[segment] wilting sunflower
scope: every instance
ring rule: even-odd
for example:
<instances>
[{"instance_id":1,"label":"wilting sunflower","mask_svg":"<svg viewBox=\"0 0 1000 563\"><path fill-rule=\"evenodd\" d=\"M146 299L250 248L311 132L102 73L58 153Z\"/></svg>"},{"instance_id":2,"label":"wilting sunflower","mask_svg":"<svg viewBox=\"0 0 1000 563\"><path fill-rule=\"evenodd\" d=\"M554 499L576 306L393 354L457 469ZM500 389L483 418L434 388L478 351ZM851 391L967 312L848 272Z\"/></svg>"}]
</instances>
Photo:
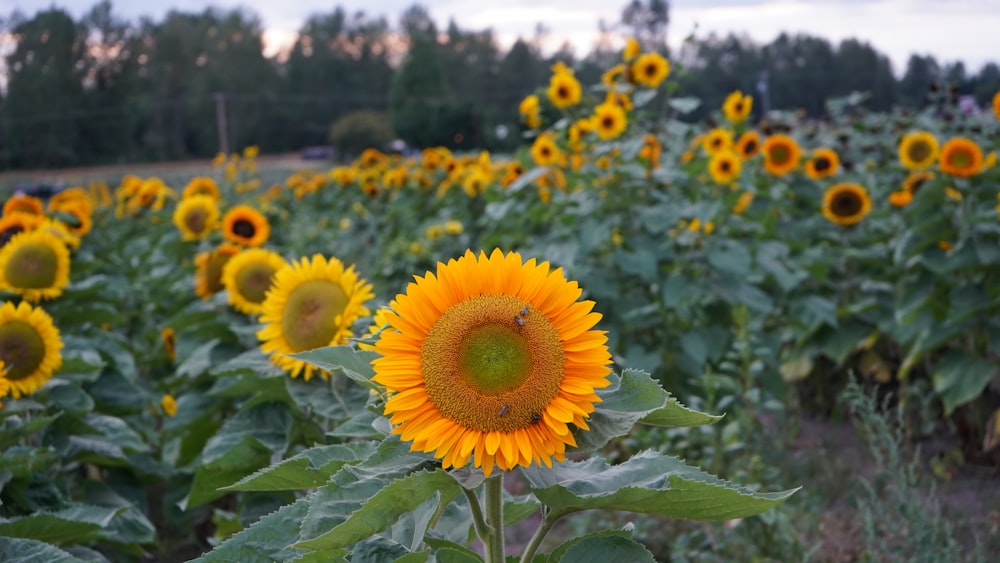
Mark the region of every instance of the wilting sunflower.
<instances>
[{"instance_id":1,"label":"wilting sunflower","mask_svg":"<svg viewBox=\"0 0 1000 563\"><path fill-rule=\"evenodd\" d=\"M727 120L733 123L740 123L746 120L749 116L752 109L753 97L743 94L741 90L736 90L728 95L722 106L723 112Z\"/></svg>"},{"instance_id":2,"label":"wilting sunflower","mask_svg":"<svg viewBox=\"0 0 1000 563\"><path fill-rule=\"evenodd\" d=\"M210 197L214 201L220 200L220 192L216 181L210 177L194 177L184 188L182 194L183 199L198 195L202 195Z\"/></svg>"},{"instance_id":3,"label":"wilting sunflower","mask_svg":"<svg viewBox=\"0 0 1000 563\"><path fill-rule=\"evenodd\" d=\"M946 142L942 148L940 156L940 167L942 172L955 176L964 177L971 177L980 172L984 160L982 151L976 142L971 139L963 137L953 137Z\"/></svg>"},{"instance_id":4,"label":"wilting sunflower","mask_svg":"<svg viewBox=\"0 0 1000 563\"><path fill-rule=\"evenodd\" d=\"M26 301L36 301L58 297L69 282L70 260L69 250L61 240L44 229L17 234L0 252L0 288L20 294Z\"/></svg>"},{"instance_id":5,"label":"wilting sunflower","mask_svg":"<svg viewBox=\"0 0 1000 563\"><path fill-rule=\"evenodd\" d=\"M7 199L4 204L3 209L3 215L5 216L17 213L21 213L38 216L44 215L44 208L40 199L23 194L17 194Z\"/></svg>"},{"instance_id":6,"label":"wilting sunflower","mask_svg":"<svg viewBox=\"0 0 1000 563\"><path fill-rule=\"evenodd\" d=\"M63 345L58 331L49 315L39 307L34 307L23 301L16 306L11 302L4 302L0 309L0 359L7 370L5 377L10 384L10 394L15 398L32 393L41 387L62 364L61 351Z\"/></svg>"},{"instance_id":7,"label":"wilting sunflower","mask_svg":"<svg viewBox=\"0 0 1000 563\"><path fill-rule=\"evenodd\" d=\"M764 155L764 166L766 171L773 175L780 176L793 171L798 167L801 151L797 142L792 138L783 134L777 134L767 137L762 146L762 151Z\"/></svg>"},{"instance_id":8,"label":"wilting sunflower","mask_svg":"<svg viewBox=\"0 0 1000 563\"><path fill-rule=\"evenodd\" d=\"M805 169L807 175L812 179L817 180L833 176L838 170L840 165L839 156L833 149L827 148L818 148L813 150L811 158L806 162Z\"/></svg>"},{"instance_id":9,"label":"wilting sunflower","mask_svg":"<svg viewBox=\"0 0 1000 563\"><path fill-rule=\"evenodd\" d=\"M867 191L863 186L855 183L841 183L828 188L824 194L822 209L823 216L832 222L842 226L851 226L861 221L871 211L871 201Z\"/></svg>"},{"instance_id":10,"label":"wilting sunflower","mask_svg":"<svg viewBox=\"0 0 1000 563\"><path fill-rule=\"evenodd\" d=\"M733 146L733 135L732 131L721 127L712 129L702 140L702 147L705 152L712 155L722 152L730 151Z\"/></svg>"},{"instance_id":11,"label":"wilting sunflower","mask_svg":"<svg viewBox=\"0 0 1000 563\"><path fill-rule=\"evenodd\" d=\"M549 166L557 163L560 159L561 151L556 145L552 135L546 133L538 136L533 143L530 150L531 155L535 163L539 166Z\"/></svg>"},{"instance_id":12,"label":"wilting sunflower","mask_svg":"<svg viewBox=\"0 0 1000 563\"><path fill-rule=\"evenodd\" d=\"M41 217L33 215L21 213L13 213L15 214L0 216L0 249L4 246L16 235L23 232L34 230L42 221Z\"/></svg>"},{"instance_id":13,"label":"wilting sunflower","mask_svg":"<svg viewBox=\"0 0 1000 563\"><path fill-rule=\"evenodd\" d=\"M64 215L64 219L60 221L65 227L67 231L77 237L82 237L88 234L91 230L93 225L92 218L92 210L91 205L88 200L78 200L61 204L53 209L54 212Z\"/></svg>"},{"instance_id":14,"label":"wilting sunflower","mask_svg":"<svg viewBox=\"0 0 1000 563\"><path fill-rule=\"evenodd\" d=\"M260 319L264 326L257 334L263 353L270 354L271 362L289 372L293 378L302 373L305 380L309 380L319 368L285 355L326 346L345 344L351 335L351 327L358 318L370 314L364 303L374 297L371 285L359 277L353 266L346 267L339 259L316 254L311 258L303 258L278 272L272 289L263 304L263 313ZM325 378L327 373L320 372Z\"/></svg>"},{"instance_id":15,"label":"wilting sunflower","mask_svg":"<svg viewBox=\"0 0 1000 563\"><path fill-rule=\"evenodd\" d=\"M761 147L760 134L756 131L751 130L743 133L736 143L735 149L738 155L744 160L749 160L758 154Z\"/></svg>"},{"instance_id":16,"label":"wilting sunflower","mask_svg":"<svg viewBox=\"0 0 1000 563\"><path fill-rule=\"evenodd\" d=\"M625 112L619 105L607 103L602 103L595 108L592 118L592 122L593 128L602 140L607 140L615 138L621 135L627 127L628 123L627 117Z\"/></svg>"},{"instance_id":17,"label":"wilting sunflower","mask_svg":"<svg viewBox=\"0 0 1000 563\"><path fill-rule=\"evenodd\" d=\"M229 240L238 244L254 247L261 246L268 240L270 232L270 226L265 216L259 211L247 205L237 205L225 213L222 222L223 235Z\"/></svg>"},{"instance_id":18,"label":"wilting sunflower","mask_svg":"<svg viewBox=\"0 0 1000 563\"><path fill-rule=\"evenodd\" d=\"M593 301L577 301L582 292L577 283L566 280L561 269L551 270L548 263L524 262L518 253L503 254L498 248L489 257L469 251L410 283L405 294L397 295L387 316L391 328L382 332L375 349L382 356L374 361L374 381L384 386L390 394L384 409L404 441L412 441L411 450L435 453L444 468L464 466L472 455L474 465L489 475L495 466L503 470L537 463L551 466L552 459L563 461L566 445L576 446L569 425L589 430L585 420L600 400L594 390L608 386L610 357L604 331L591 330L602 316L592 311Z\"/></svg>"},{"instance_id":19,"label":"wilting sunflower","mask_svg":"<svg viewBox=\"0 0 1000 563\"><path fill-rule=\"evenodd\" d=\"M918 170L927 168L933 165L937 160L940 150L938 141L932 133L925 131L917 131L906 134L901 140L898 150L899 159L904 167L911 170Z\"/></svg>"},{"instance_id":20,"label":"wilting sunflower","mask_svg":"<svg viewBox=\"0 0 1000 563\"><path fill-rule=\"evenodd\" d=\"M548 98L556 107L562 109L573 106L580 102L582 94L582 87L571 71L556 72L551 76L549 85L546 92Z\"/></svg>"},{"instance_id":21,"label":"wilting sunflower","mask_svg":"<svg viewBox=\"0 0 1000 563\"><path fill-rule=\"evenodd\" d=\"M925 183L934 178L934 173L927 171L916 171L909 174L902 184L901 189L915 195L923 185Z\"/></svg>"},{"instance_id":22,"label":"wilting sunflower","mask_svg":"<svg viewBox=\"0 0 1000 563\"><path fill-rule=\"evenodd\" d=\"M716 184L727 185L739 178L741 171L741 161L732 151L722 151L712 155L708 167L710 174Z\"/></svg>"},{"instance_id":23,"label":"wilting sunflower","mask_svg":"<svg viewBox=\"0 0 1000 563\"><path fill-rule=\"evenodd\" d=\"M224 243L217 248L211 251L202 252L196 255L195 260L196 269L195 276L195 293L203 299L207 299L224 288L222 280L222 274L225 264L234 256L240 252L240 247L228 243Z\"/></svg>"},{"instance_id":24,"label":"wilting sunflower","mask_svg":"<svg viewBox=\"0 0 1000 563\"><path fill-rule=\"evenodd\" d=\"M222 283L228 292L230 305L245 314L254 315L262 312L262 306L268 291L272 286L276 273L287 265L284 259L274 251L256 248L250 248L242 251L230 259L223 268L222 277Z\"/></svg>"},{"instance_id":25,"label":"wilting sunflower","mask_svg":"<svg viewBox=\"0 0 1000 563\"><path fill-rule=\"evenodd\" d=\"M180 232L183 240L187 241L204 239L210 235L217 225L219 217L219 211L215 200L209 195L201 195L186 196L178 203L173 215L173 222Z\"/></svg>"},{"instance_id":26,"label":"wilting sunflower","mask_svg":"<svg viewBox=\"0 0 1000 563\"><path fill-rule=\"evenodd\" d=\"M658 53L646 53L638 57L630 66L630 77L634 82L649 88L656 88L669 76L670 70L670 64L663 56Z\"/></svg>"}]
</instances>

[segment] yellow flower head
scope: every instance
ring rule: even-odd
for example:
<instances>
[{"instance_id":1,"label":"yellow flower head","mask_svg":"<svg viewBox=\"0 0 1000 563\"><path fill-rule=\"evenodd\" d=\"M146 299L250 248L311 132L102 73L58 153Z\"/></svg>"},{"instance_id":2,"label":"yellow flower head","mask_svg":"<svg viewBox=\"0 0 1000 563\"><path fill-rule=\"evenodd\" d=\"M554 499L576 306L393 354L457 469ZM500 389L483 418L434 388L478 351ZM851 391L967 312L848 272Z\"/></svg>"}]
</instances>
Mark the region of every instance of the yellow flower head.
<instances>
[{"instance_id":1,"label":"yellow flower head","mask_svg":"<svg viewBox=\"0 0 1000 563\"><path fill-rule=\"evenodd\" d=\"M932 133L925 131L917 131L906 134L900 142L898 152L899 158L903 167L912 170L921 170L932 166L937 160L940 150L938 141Z\"/></svg>"},{"instance_id":2,"label":"yellow flower head","mask_svg":"<svg viewBox=\"0 0 1000 563\"><path fill-rule=\"evenodd\" d=\"M169 394L165 394L161 399L161 406L164 414L171 417L175 415L177 411L177 404L175 398Z\"/></svg>"},{"instance_id":3,"label":"yellow flower head","mask_svg":"<svg viewBox=\"0 0 1000 563\"><path fill-rule=\"evenodd\" d=\"M727 120L733 123L739 123L745 121L749 116L752 109L752 104L753 100L751 96L743 94L741 91L737 90L728 95L723 104L723 112Z\"/></svg>"},{"instance_id":4,"label":"yellow flower head","mask_svg":"<svg viewBox=\"0 0 1000 563\"><path fill-rule=\"evenodd\" d=\"M592 117L592 124L594 129L602 140L610 140L618 137L627 129L628 121L625 111L619 105L603 103L597 106Z\"/></svg>"},{"instance_id":5,"label":"yellow flower head","mask_svg":"<svg viewBox=\"0 0 1000 563\"><path fill-rule=\"evenodd\" d=\"M582 87L570 70L563 72L557 72L551 76L549 85L546 93L548 98L557 108L564 109L575 105L579 103L582 96Z\"/></svg>"},{"instance_id":6,"label":"yellow flower head","mask_svg":"<svg viewBox=\"0 0 1000 563\"><path fill-rule=\"evenodd\" d=\"M823 215L832 222L845 227L854 225L860 222L871 210L871 201L867 191L863 186L855 183L839 183L827 189L824 195L822 206Z\"/></svg>"},{"instance_id":7,"label":"yellow flower head","mask_svg":"<svg viewBox=\"0 0 1000 563\"><path fill-rule=\"evenodd\" d=\"M0 359L6 371L3 376L9 386L9 393L15 398L30 394L41 388L62 364L61 350L63 345L59 332L49 315L39 307L34 307L22 300L16 307L13 302L8 301L0 305Z\"/></svg>"},{"instance_id":8,"label":"yellow flower head","mask_svg":"<svg viewBox=\"0 0 1000 563\"><path fill-rule=\"evenodd\" d=\"M669 76L670 70L670 64L661 54L655 53L646 53L638 57L632 64L630 68L631 79L635 82L649 88L656 88Z\"/></svg>"},{"instance_id":9,"label":"yellow flower head","mask_svg":"<svg viewBox=\"0 0 1000 563\"><path fill-rule=\"evenodd\" d=\"M556 145L553 136L549 133L545 133L538 136L535 140L530 150L534 162L539 166L549 166L558 163L561 158L561 151Z\"/></svg>"},{"instance_id":10,"label":"yellow flower head","mask_svg":"<svg viewBox=\"0 0 1000 563\"><path fill-rule=\"evenodd\" d=\"M61 295L69 282L70 264L70 255L65 243L46 229L41 228L15 235L0 251L0 289L20 294L27 301L36 302L43 299L53 299Z\"/></svg>"},{"instance_id":11,"label":"yellow flower head","mask_svg":"<svg viewBox=\"0 0 1000 563\"><path fill-rule=\"evenodd\" d=\"M622 58L625 63L629 62L636 58L641 53L641 45L637 39L633 37L628 39L625 47L623 51L623 56Z\"/></svg>"}]
</instances>

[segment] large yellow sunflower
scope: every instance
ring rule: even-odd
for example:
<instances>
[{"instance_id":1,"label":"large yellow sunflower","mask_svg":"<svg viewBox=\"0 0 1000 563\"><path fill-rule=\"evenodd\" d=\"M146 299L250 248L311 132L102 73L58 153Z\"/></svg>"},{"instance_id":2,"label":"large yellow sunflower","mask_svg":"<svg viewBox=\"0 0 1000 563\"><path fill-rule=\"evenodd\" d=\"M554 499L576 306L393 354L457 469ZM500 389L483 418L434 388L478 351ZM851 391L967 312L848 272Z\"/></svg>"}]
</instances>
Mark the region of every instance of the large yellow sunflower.
<instances>
[{"instance_id":1,"label":"large yellow sunflower","mask_svg":"<svg viewBox=\"0 0 1000 563\"><path fill-rule=\"evenodd\" d=\"M582 87L571 71L557 72L551 76L549 85L546 94L550 101L558 108L562 109L573 106L580 102L582 94Z\"/></svg>"},{"instance_id":2,"label":"large yellow sunflower","mask_svg":"<svg viewBox=\"0 0 1000 563\"><path fill-rule=\"evenodd\" d=\"M270 232L270 226L265 216L259 211L247 205L237 205L226 212L223 218L223 233L226 239L238 244L254 247L261 246L268 240Z\"/></svg>"},{"instance_id":3,"label":"large yellow sunflower","mask_svg":"<svg viewBox=\"0 0 1000 563\"><path fill-rule=\"evenodd\" d=\"M213 201L217 201L221 198L218 186L216 182L212 177L193 177L183 190L182 195L184 199L197 195L202 195L210 197Z\"/></svg>"},{"instance_id":4,"label":"large yellow sunflower","mask_svg":"<svg viewBox=\"0 0 1000 563\"><path fill-rule=\"evenodd\" d=\"M974 140L964 137L955 137L948 140L941 149L940 160L941 171L948 174L961 177L970 177L979 173L982 167L984 158L981 149Z\"/></svg>"},{"instance_id":5,"label":"large yellow sunflower","mask_svg":"<svg viewBox=\"0 0 1000 563\"><path fill-rule=\"evenodd\" d=\"M828 188L824 194L822 209L823 216L832 222L842 226L851 226L861 221L871 211L871 200L866 189L861 185L854 183L841 183Z\"/></svg>"},{"instance_id":6,"label":"large yellow sunflower","mask_svg":"<svg viewBox=\"0 0 1000 563\"><path fill-rule=\"evenodd\" d=\"M604 103L596 106L592 119L593 128L602 140L609 140L620 136L627 129L628 122L626 114L621 106L611 103Z\"/></svg>"},{"instance_id":7,"label":"large yellow sunflower","mask_svg":"<svg viewBox=\"0 0 1000 563\"><path fill-rule=\"evenodd\" d=\"M4 204L3 209L3 215L9 215L17 213L22 213L39 216L44 215L44 208L40 199L23 194L17 194L7 199Z\"/></svg>"},{"instance_id":8,"label":"large yellow sunflower","mask_svg":"<svg viewBox=\"0 0 1000 563\"><path fill-rule=\"evenodd\" d=\"M240 252L240 247L228 243L224 243L214 250L200 253L195 257L196 270L195 275L195 290L197 295L206 300L224 288L222 281L222 274L225 264L234 256Z\"/></svg>"},{"instance_id":9,"label":"large yellow sunflower","mask_svg":"<svg viewBox=\"0 0 1000 563\"><path fill-rule=\"evenodd\" d=\"M773 175L779 176L787 174L795 170L798 166L801 154L801 150L797 142L792 138L783 134L775 134L766 138L762 146L762 151L764 155L764 166L766 171Z\"/></svg>"},{"instance_id":10,"label":"large yellow sunflower","mask_svg":"<svg viewBox=\"0 0 1000 563\"><path fill-rule=\"evenodd\" d=\"M15 214L0 216L0 249L4 246L16 235L20 233L33 230L38 227L42 220L42 217L24 213L13 213Z\"/></svg>"},{"instance_id":11,"label":"large yellow sunflower","mask_svg":"<svg viewBox=\"0 0 1000 563\"><path fill-rule=\"evenodd\" d=\"M732 151L733 145L733 132L725 128L718 127L711 130L702 140L702 147L705 152L712 155L722 152Z\"/></svg>"},{"instance_id":12,"label":"large yellow sunflower","mask_svg":"<svg viewBox=\"0 0 1000 563\"><path fill-rule=\"evenodd\" d=\"M63 345L58 331L49 315L39 307L34 307L23 301L16 306L11 302L4 302L0 309L0 360L7 371L4 376L10 385L10 394L15 398L32 393L40 388L62 364L61 349Z\"/></svg>"},{"instance_id":13,"label":"large yellow sunflower","mask_svg":"<svg viewBox=\"0 0 1000 563\"><path fill-rule=\"evenodd\" d=\"M0 251L0 289L20 294L26 301L36 301L58 297L69 282L70 261L69 250L61 240L46 230L41 229L33 231L20 233L13 238Z\"/></svg>"},{"instance_id":14,"label":"large yellow sunflower","mask_svg":"<svg viewBox=\"0 0 1000 563\"><path fill-rule=\"evenodd\" d=\"M262 306L263 313L260 320L265 326L257 333L263 353L270 354L272 363L289 372L292 378L302 374L307 381L319 368L285 355L326 346L344 344L351 335L351 327L358 318L370 314L364 303L374 297L371 285L359 277L353 266L346 267L339 259L315 254L312 259L304 258L279 271L275 278L273 286Z\"/></svg>"},{"instance_id":15,"label":"large yellow sunflower","mask_svg":"<svg viewBox=\"0 0 1000 563\"><path fill-rule=\"evenodd\" d=\"M722 106L723 112L727 120L733 123L739 123L744 121L749 117L752 107L753 97L743 94L741 90L736 90L728 95Z\"/></svg>"},{"instance_id":16,"label":"large yellow sunflower","mask_svg":"<svg viewBox=\"0 0 1000 563\"><path fill-rule=\"evenodd\" d=\"M670 64L663 56L658 53L646 53L638 57L630 66L630 77L634 82L649 88L656 88L669 76L670 70Z\"/></svg>"},{"instance_id":17,"label":"large yellow sunflower","mask_svg":"<svg viewBox=\"0 0 1000 563\"><path fill-rule=\"evenodd\" d=\"M739 178L741 171L741 161L732 151L722 151L712 155L708 167L711 176L716 184L727 185Z\"/></svg>"},{"instance_id":18,"label":"large yellow sunflower","mask_svg":"<svg viewBox=\"0 0 1000 563\"><path fill-rule=\"evenodd\" d=\"M560 269L551 270L548 263L524 262L518 253L503 254L498 248L489 257L469 251L461 258L438 264L436 273L428 272L408 285L406 294L397 295L387 316L391 328L382 332L375 349L382 356L374 361L374 381L384 386L390 394L384 409L404 441L412 441L411 450L435 453L445 468L464 466L472 455L474 465L489 475L495 466L503 470L539 462L551 467L551 459L563 460L566 445L575 446L570 424L588 430L586 420L600 399L594 390L607 386L611 360L604 331L591 330L602 316L592 311L593 301L577 301L582 292L577 283L567 281Z\"/></svg>"},{"instance_id":19,"label":"large yellow sunflower","mask_svg":"<svg viewBox=\"0 0 1000 563\"><path fill-rule=\"evenodd\" d=\"M530 149L530 153L535 163L539 166L549 166L555 164L560 160L561 152L557 146L551 134L543 133L538 136L533 143Z\"/></svg>"},{"instance_id":20,"label":"large yellow sunflower","mask_svg":"<svg viewBox=\"0 0 1000 563\"><path fill-rule=\"evenodd\" d=\"M249 315L254 315L262 312L262 306L268 291L272 286L276 273L287 265L284 259L274 251L256 248L250 248L242 251L230 259L223 268L222 277L222 283L228 293L230 304L239 311Z\"/></svg>"},{"instance_id":21,"label":"large yellow sunflower","mask_svg":"<svg viewBox=\"0 0 1000 563\"><path fill-rule=\"evenodd\" d=\"M202 240L209 236L217 225L220 214L214 198L209 195L200 194L185 197L178 203L173 215L173 222L180 232L184 241L195 240Z\"/></svg>"},{"instance_id":22,"label":"large yellow sunflower","mask_svg":"<svg viewBox=\"0 0 1000 563\"><path fill-rule=\"evenodd\" d=\"M927 131L916 131L907 134L901 139L898 150L899 159L904 167L911 170L920 170L932 166L937 160L940 151L939 144L935 136Z\"/></svg>"},{"instance_id":23,"label":"large yellow sunflower","mask_svg":"<svg viewBox=\"0 0 1000 563\"><path fill-rule=\"evenodd\" d=\"M827 148L818 148L813 150L811 158L806 162L805 169L807 175L812 179L817 180L829 177L835 175L838 170L840 165L839 156L833 149Z\"/></svg>"}]
</instances>

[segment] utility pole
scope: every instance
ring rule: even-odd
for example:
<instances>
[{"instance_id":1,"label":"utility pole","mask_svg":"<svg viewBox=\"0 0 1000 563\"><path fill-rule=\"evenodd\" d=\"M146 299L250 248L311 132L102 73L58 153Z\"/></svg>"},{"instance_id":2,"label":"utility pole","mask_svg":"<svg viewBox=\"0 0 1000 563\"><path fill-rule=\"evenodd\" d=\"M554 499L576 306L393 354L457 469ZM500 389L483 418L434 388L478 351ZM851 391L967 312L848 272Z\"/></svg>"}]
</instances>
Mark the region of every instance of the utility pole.
<instances>
[{"instance_id":1,"label":"utility pole","mask_svg":"<svg viewBox=\"0 0 1000 563\"><path fill-rule=\"evenodd\" d=\"M216 104L217 130L220 148L220 152L225 155L229 156L229 147L227 127L225 101L225 95L221 92L214 93Z\"/></svg>"}]
</instances>

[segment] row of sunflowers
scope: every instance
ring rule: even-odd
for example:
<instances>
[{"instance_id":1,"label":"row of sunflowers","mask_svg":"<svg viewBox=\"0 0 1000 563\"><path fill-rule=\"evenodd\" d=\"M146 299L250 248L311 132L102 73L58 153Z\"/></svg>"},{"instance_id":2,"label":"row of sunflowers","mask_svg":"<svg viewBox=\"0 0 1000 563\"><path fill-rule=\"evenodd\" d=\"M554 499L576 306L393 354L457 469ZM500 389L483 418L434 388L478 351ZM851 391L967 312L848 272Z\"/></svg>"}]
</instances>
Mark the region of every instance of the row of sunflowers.
<instances>
[{"instance_id":1,"label":"row of sunflowers","mask_svg":"<svg viewBox=\"0 0 1000 563\"><path fill-rule=\"evenodd\" d=\"M680 120L699 101L675 97L669 61L630 42L619 63L586 89L565 64L554 65L549 84L521 102L526 145L514 155L460 154L435 146L412 158L368 149L353 162L324 171L301 170L278 176L258 165L256 148L215 158L211 173L171 186L161 178L133 176L66 190L45 201L20 194L7 199L0 225L0 358L2 514L0 550L93 560L136 560L150 550L165 558L240 561L355 556L379 546L395 557L450 548L468 556L471 537L479 536L488 560L502 560L502 523L479 521L498 503L523 519L545 504L542 539L558 517L586 508L635 508L622 492L626 483L660 499L653 514L711 519L756 514L788 499L718 483L718 489L684 489L712 479L662 453L669 440L635 445L631 459L614 471L597 455L575 466L565 458L615 442L640 420L655 426L696 426L718 419L678 405L662 388L702 411L743 410L711 427L730 452L747 451L740 437L760 431L760 413L776 402L790 415L803 404L825 410L852 373L907 396L932 397L931 433L959 420L977 432L952 447L972 463L986 463L997 444L997 397L990 387L1000 346L998 167L1000 92L991 113L942 118L933 109L876 116L861 109L862 96L834 102L824 122L775 111L752 124L753 97L735 90L707 128ZM564 505L556 493L517 500L496 489L496 476L519 470L532 488L567 495L582 483L611 474L594 496ZM402 517L435 521L434 532L405 543L386 529ZM719 502L720 512L679 509L669 490ZM393 510L371 500L383 488L387 505L407 496L408 486L422 492ZM352 535L343 530L373 516L381 527ZM760 473L735 468L729 478L757 480ZM698 440L690 440L685 458L703 459ZM732 384L711 388L718 375Z\"/></svg>"}]
</instances>

